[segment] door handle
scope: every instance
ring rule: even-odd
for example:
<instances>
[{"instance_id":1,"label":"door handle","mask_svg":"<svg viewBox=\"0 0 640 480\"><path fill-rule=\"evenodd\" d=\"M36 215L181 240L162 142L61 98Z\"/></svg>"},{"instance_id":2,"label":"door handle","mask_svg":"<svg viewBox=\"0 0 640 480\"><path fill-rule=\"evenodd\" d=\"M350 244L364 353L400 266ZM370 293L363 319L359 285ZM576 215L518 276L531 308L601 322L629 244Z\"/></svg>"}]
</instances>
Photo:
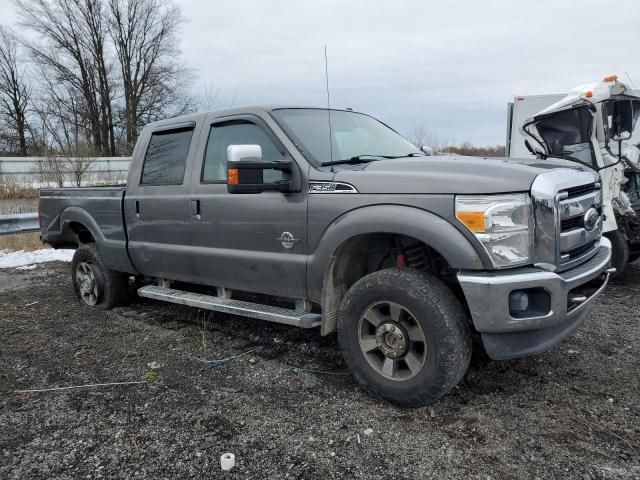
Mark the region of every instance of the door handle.
<instances>
[{"instance_id":1,"label":"door handle","mask_svg":"<svg viewBox=\"0 0 640 480\"><path fill-rule=\"evenodd\" d=\"M135 214L137 219L141 218L140 217L140 205L138 200L136 200L135 203Z\"/></svg>"},{"instance_id":2,"label":"door handle","mask_svg":"<svg viewBox=\"0 0 640 480\"><path fill-rule=\"evenodd\" d=\"M192 218L193 218L197 220L201 220L201 203L199 199L195 200L191 200L191 212Z\"/></svg>"}]
</instances>

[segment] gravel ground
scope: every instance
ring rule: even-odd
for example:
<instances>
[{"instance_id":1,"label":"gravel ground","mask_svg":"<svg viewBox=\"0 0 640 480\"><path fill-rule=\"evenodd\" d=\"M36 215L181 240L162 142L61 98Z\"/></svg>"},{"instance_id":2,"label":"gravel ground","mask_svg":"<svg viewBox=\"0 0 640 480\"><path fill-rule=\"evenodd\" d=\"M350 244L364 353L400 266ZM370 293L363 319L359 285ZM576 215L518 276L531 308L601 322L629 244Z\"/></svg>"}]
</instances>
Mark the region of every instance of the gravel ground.
<instances>
[{"instance_id":1,"label":"gravel ground","mask_svg":"<svg viewBox=\"0 0 640 480\"><path fill-rule=\"evenodd\" d=\"M544 356L507 362L493 362L478 354L462 383L448 396L433 406L413 410L401 409L368 397L344 371L334 335L323 339L318 333L138 299L128 306L105 312L82 307L75 301L66 264L49 264L29 271L0 271L0 478L85 478L271 478L327 479L331 478L402 479L447 478L640 478L640 385L639 262L612 285L596 305L588 324L567 342ZM15 390L109 382L146 381L141 384L22 394ZM213 369L201 360L225 358L258 341L266 343L262 348ZM236 454L236 468L222 473L218 460L224 451Z\"/></svg>"}]
</instances>

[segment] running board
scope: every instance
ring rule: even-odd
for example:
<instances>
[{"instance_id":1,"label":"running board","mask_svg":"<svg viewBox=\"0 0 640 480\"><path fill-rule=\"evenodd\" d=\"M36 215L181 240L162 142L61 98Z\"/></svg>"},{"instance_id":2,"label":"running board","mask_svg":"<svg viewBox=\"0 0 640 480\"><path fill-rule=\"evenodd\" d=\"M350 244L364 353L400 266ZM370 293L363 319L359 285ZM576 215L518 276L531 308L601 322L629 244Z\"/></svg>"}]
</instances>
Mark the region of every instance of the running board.
<instances>
[{"instance_id":1,"label":"running board","mask_svg":"<svg viewBox=\"0 0 640 480\"><path fill-rule=\"evenodd\" d=\"M225 298L200 294L153 285L148 285L138 289L138 295L142 297L200 308L279 323L306 328L321 326L321 314L316 314L299 312L295 310Z\"/></svg>"}]
</instances>

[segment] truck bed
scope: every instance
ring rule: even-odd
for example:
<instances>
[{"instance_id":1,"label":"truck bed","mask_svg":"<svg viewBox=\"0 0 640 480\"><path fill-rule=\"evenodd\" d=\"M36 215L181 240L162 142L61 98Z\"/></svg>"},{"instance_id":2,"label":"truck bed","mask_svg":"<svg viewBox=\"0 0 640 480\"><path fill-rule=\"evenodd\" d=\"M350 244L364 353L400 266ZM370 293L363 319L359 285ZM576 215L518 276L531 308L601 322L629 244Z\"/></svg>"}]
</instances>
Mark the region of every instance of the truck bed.
<instances>
[{"instance_id":1,"label":"truck bed","mask_svg":"<svg viewBox=\"0 0 640 480\"><path fill-rule=\"evenodd\" d=\"M76 248L79 238L81 243L95 241L105 260L112 269L119 271L131 271L132 267L128 258L126 229L123 214L124 186L107 186L103 187L79 187L45 188L40 191L39 210L43 241L55 248Z\"/></svg>"}]
</instances>

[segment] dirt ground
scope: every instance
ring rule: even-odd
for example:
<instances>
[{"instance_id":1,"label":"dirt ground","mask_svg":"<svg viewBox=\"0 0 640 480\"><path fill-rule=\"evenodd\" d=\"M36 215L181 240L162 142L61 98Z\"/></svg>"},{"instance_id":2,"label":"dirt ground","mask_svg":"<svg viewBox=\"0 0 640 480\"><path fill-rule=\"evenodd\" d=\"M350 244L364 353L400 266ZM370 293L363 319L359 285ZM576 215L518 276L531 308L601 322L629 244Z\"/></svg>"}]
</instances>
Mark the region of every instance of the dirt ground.
<instances>
[{"instance_id":1,"label":"dirt ground","mask_svg":"<svg viewBox=\"0 0 640 480\"><path fill-rule=\"evenodd\" d=\"M589 323L565 344L542 356L507 362L493 362L478 354L461 385L439 403L417 410L400 409L366 396L345 373L334 336L323 338L315 332L138 299L128 306L105 312L79 306L73 294L67 264L51 264L28 271L0 271L0 478L22 479L133 478L261 479L288 478L313 479L348 478L382 479L555 478L601 479L640 478L640 261L614 283L596 305ZM15 390L147 380L140 384L20 394ZM255 342L264 342L260 349L211 369L201 361L229 357ZM236 454L236 468L222 473L218 460L224 451Z\"/></svg>"}]
</instances>

